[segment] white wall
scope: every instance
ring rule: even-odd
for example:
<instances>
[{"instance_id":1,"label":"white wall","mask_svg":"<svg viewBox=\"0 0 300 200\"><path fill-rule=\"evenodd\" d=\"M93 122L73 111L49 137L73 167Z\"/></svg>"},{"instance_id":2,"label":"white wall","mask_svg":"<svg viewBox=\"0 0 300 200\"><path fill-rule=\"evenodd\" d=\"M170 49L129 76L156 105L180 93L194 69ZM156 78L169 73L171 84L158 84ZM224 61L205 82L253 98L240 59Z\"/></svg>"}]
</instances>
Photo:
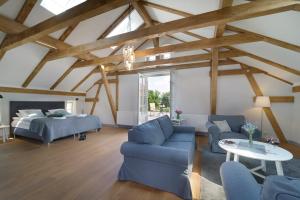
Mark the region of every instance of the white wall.
<instances>
[{"instance_id":1,"label":"white wall","mask_svg":"<svg viewBox=\"0 0 300 200\"><path fill-rule=\"evenodd\" d=\"M195 126L198 131L206 131L205 124L210 111L210 87L209 68L197 68L193 69L175 70L175 108L183 110L183 116L186 120L187 125ZM233 76L223 76L218 78L218 92L217 113L231 115L238 114L242 114L246 116L247 120L251 121L260 127L260 109L254 107L253 99L254 93L246 77L244 76L237 75ZM287 139L300 143L300 135L298 131L300 128L298 120L300 116L300 95L291 93L291 86L272 78L262 74L256 74L254 76L265 95L276 96L295 95L295 103L273 103L272 108L273 112L281 127ZM121 125L136 125L138 120L138 74L133 75L124 75L119 77L119 107L117 123ZM100 96L100 102L96 107L95 114L99 115L104 124L113 124L113 120L107 98L103 86ZM263 129L266 134L276 136L267 118L263 114ZM115 85L110 83L113 96L115 97ZM91 102L86 105L86 111L89 112L91 107ZM94 97L96 87L90 93L90 97ZM228 66L229 69L234 66Z\"/></svg>"},{"instance_id":2,"label":"white wall","mask_svg":"<svg viewBox=\"0 0 300 200\"><path fill-rule=\"evenodd\" d=\"M8 124L9 122L9 101L60 101L75 100L77 97L56 96L52 95L44 95L26 94L6 93L1 93L1 95L5 98L3 98L1 103L2 105L1 113L2 121L3 124ZM81 113L81 112L84 108L84 97L78 97L79 99L76 104L76 109L77 113Z\"/></svg>"}]
</instances>

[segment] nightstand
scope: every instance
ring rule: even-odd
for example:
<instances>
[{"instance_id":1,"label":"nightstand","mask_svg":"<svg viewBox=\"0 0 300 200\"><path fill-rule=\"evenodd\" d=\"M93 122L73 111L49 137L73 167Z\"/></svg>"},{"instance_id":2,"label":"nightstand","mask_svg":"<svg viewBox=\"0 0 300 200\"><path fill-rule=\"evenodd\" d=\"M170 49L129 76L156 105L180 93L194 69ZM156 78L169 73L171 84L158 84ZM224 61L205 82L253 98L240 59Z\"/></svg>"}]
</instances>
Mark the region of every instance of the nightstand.
<instances>
[{"instance_id":1,"label":"nightstand","mask_svg":"<svg viewBox=\"0 0 300 200\"><path fill-rule=\"evenodd\" d=\"M4 144L6 141L7 139L8 141L9 134L9 130L10 126L8 125L0 125L0 134L2 134L2 139Z\"/></svg>"}]
</instances>

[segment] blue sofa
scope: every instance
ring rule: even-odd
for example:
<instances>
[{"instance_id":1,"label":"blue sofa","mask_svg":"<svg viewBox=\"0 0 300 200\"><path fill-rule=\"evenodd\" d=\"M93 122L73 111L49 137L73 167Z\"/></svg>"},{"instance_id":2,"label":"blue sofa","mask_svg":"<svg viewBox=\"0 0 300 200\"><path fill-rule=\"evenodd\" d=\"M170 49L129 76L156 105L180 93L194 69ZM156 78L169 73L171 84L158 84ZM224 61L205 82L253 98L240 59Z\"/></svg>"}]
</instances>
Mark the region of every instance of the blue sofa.
<instances>
[{"instance_id":1,"label":"blue sofa","mask_svg":"<svg viewBox=\"0 0 300 200\"><path fill-rule=\"evenodd\" d=\"M149 121L145 123L135 127L128 132L128 142L123 143L121 147L121 152L124 156L124 161L119 172L118 178L122 181L132 181L173 193L184 199L192 199L192 195L189 176L191 174L193 163L195 147L195 128L191 127L177 126L173 126L169 116L164 116L157 119Z\"/></svg>"},{"instance_id":2,"label":"blue sofa","mask_svg":"<svg viewBox=\"0 0 300 200\"><path fill-rule=\"evenodd\" d=\"M225 194L227 200L300 200L300 179L293 178L284 176L268 176L262 185L258 184L251 173L245 166L240 163L230 161L232 162L226 162L222 164L220 170L221 178Z\"/></svg>"},{"instance_id":3,"label":"blue sofa","mask_svg":"<svg viewBox=\"0 0 300 200\"><path fill-rule=\"evenodd\" d=\"M206 123L206 127L208 130L209 141L209 145L211 149L212 152L219 153L226 153L223 149L219 147L218 142L223 139L247 139L249 138L248 134L245 130L241 128L244 124L246 120L244 116L240 115L212 115L208 117L208 122ZM233 132L228 132L222 133L219 129L213 122L214 121L224 121L222 120L226 120L232 131ZM261 138L262 134L257 128L253 136L254 141L255 140L259 140Z\"/></svg>"}]
</instances>

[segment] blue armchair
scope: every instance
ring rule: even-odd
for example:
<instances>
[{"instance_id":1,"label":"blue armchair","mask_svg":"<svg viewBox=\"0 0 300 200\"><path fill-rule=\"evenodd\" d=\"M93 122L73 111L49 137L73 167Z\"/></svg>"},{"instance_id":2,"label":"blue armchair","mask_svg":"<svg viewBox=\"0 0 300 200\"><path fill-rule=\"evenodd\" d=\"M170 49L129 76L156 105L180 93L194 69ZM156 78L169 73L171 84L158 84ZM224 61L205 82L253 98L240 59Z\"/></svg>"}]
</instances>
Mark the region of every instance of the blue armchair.
<instances>
[{"instance_id":1,"label":"blue armchair","mask_svg":"<svg viewBox=\"0 0 300 200\"><path fill-rule=\"evenodd\" d=\"M225 195L227 200L300 200L300 179L293 178L284 176L268 176L262 185L258 184L249 170L245 166L240 163L230 161L232 162L226 162L221 165L220 172L222 183L224 189Z\"/></svg>"},{"instance_id":2,"label":"blue armchair","mask_svg":"<svg viewBox=\"0 0 300 200\"><path fill-rule=\"evenodd\" d=\"M245 117L241 115L213 115L209 116L208 121L206 124L206 128L208 129L209 143L212 152L221 153L225 153L225 151L219 147L218 142L223 139L232 139L230 138L239 139L248 139L248 132L241 128L244 125L245 121ZM219 128L212 122L215 121L224 121L222 120L226 120L232 131L233 132L224 132L226 133L221 132ZM257 128L253 136L254 141L255 140L259 140L262 136L261 132Z\"/></svg>"}]
</instances>

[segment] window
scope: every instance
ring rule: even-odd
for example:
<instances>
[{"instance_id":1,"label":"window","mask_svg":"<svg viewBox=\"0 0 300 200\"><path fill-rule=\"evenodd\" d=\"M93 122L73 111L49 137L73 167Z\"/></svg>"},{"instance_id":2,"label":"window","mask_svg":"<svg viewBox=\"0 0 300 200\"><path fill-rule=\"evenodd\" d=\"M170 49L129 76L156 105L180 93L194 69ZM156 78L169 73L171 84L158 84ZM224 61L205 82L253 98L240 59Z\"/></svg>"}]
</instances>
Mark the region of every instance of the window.
<instances>
[{"instance_id":1,"label":"window","mask_svg":"<svg viewBox=\"0 0 300 200\"><path fill-rule=\"evenodd\" d=\"M42 0L41 4L40 5L52 13L56 15L57 15L65 11L82 3L86 1L87 0Z\"/></svg>"},{"instance_id":2,"label":"window","mask_svg":"<svg viewBox=\"0 0 300 200\"><path fill-rule=\"evenodd\" d=\"M114 28L107 36L107 38L117 35L122 34L128 32L128 29L129 17L126 17L123 21ZM132 31L137 29L140 25L144 23L143 20L137 12L137 11L133 10L131 14L131 29Z\"/></svg>"},{"instance_id":3,"label":"window","mask_svg":"<svg viewBox=\"0 0 300 200\"><path fill-rule=\"evenodd\" d=\"M69 100L67 101L66 102L66 111L73 114L76 114L76 101L74 100Z\"/></svg>"}]
</instances>

